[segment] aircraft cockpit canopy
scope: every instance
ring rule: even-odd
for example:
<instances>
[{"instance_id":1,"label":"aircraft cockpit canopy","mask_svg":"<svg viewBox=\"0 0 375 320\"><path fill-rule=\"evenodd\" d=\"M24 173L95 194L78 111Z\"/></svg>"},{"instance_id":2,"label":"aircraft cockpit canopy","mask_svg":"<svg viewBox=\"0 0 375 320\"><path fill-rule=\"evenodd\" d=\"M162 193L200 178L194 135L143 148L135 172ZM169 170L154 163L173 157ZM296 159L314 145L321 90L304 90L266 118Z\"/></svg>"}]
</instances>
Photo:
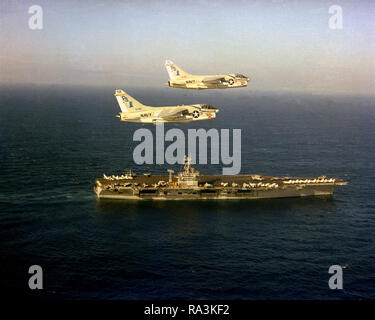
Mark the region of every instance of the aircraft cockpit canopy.
<instances>
[{"instance_id":1,"label":"aircraft cockpit canopy","mask_svg":"<svg viewBox=\"0 0 375 320\"><path fill-rule=\"evenodd\" d=\"M203 105L202 108L205 109L218 109L212 106L213 105L205 104L207 105Z\"/></svg>"},{"instance_id":2,"label":"aircraft cockpit canopy","mask_svg":"<svg viewBox=\"0 0 375 320\"><path fill-rule=\"evenodd\" d=\"M235 74L235 77L240 78L247 78L247 77L241 74Z\"/></svg>"}]
</instances>

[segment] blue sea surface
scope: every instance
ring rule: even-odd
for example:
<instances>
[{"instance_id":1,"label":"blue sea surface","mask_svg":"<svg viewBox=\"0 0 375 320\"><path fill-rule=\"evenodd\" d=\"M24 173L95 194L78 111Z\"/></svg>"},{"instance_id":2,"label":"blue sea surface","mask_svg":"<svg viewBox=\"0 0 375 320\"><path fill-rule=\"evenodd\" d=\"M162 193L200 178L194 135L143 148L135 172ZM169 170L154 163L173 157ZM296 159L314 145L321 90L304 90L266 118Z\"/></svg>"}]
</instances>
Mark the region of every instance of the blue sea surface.
<instances>
[{"instance_id":1,"label":"blue sea surface","mask_svg":"<svg viewBox=\"0 0 375 320\"><path fill-rule=\"evenodd\" d=\"M156 130L154 126L120 122L115 116L119 111L112 87L27 86L15 85L0 87L0 280L2 291L9 297L35 297L43 299L375 299L375 293L375 129L375 97L363 96L254 92L250 89L194 91L165 88L125 88L127 92L147 105L171 105L197 103L208 103L220 108L217 119L187 124L166 124L164 129L215 128L238 128L242 130L242 173L282 176L326 176L344 179L349 185L338 188L332 198L281 199L252 201L228 201L134 202L97 200L93 190L94 180L104 174L122 174L127 168L137 172L166 173L168 168L179 170L181 165L135 165L132 152L138 143L133 141L133 132L140 127ZM31 291L28 286L30 265L41 265L44 276L44 289L38 292ZM343 265L344 290L331 290L328 285L330 265ZM205 174L221 174L223 165L196 165L197 170Z\"/></svg>"}]
</instances>

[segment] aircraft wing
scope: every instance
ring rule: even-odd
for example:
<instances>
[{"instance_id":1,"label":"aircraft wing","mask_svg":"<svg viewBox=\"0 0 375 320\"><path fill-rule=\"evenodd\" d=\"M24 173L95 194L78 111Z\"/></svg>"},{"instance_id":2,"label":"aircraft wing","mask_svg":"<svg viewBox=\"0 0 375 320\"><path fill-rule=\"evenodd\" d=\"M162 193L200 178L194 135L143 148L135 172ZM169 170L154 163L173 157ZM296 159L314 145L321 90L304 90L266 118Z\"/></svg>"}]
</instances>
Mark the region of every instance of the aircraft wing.
<instances>
[{"instance_id":1,"label":"aircraft wing","mask_svg":"<svg viewBox=\"0 0 375 320\"><path fill-rule=\"evenodd\" d=\"M206 76L208 77L204 77L201 82L206 83L219 83L224 82L226 81L224 77L212 76Z\"/></svg>"},{"instance_id":2,"label":"aircraft wing","mask_svg":"<svg viewBox=\"0 0 375 320\"><path fill-rule=\"evenodd\" d=\"M189 113L189 110L186 108L176 108L172 109L169 109L163 110L159 112L158 117L167 118L179 118Z\"/></svg>"}]
</instances>

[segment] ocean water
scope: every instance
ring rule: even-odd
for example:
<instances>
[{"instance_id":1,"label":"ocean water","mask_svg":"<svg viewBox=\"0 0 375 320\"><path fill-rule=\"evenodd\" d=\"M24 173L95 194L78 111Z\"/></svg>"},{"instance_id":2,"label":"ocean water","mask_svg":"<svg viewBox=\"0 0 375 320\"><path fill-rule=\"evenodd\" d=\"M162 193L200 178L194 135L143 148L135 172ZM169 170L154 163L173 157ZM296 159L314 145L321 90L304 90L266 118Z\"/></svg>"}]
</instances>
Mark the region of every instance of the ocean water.
<instances>
[{"instance_id":1,"label":"ocean water","mask_svg":"<svg viewBox=\"0 0 375 320\"><path fill-rule=\"evenodd\" d=\"M130 94L148 105L170 105L196 103L208 103L220 108L217 119L189 124L167 124L164 129L174 128L242 128L242 173L254 173L279 176L334 176L348 181L348 185L337 189L332 198L247 201L167 202L130 202L97 200L93 190L94 179L104 174L121 174L126 168L139 172L165 173L168 167L179 170L180 166L154 165L136 166L131 155L137 142L132 141L133 132L140 127L155 129L152 125L122 123L115 116L119 110L111 87L19 86L0 87L0 280L2 291L9 297L34 297L42 299L375 299L375 162L375 98L366 97L253 92L250 87L246 89L197 92L166 88L126 88ZM28 270L31 265L41 265L44 275L44 289L36 293L28 288ZM330 290L328 269L332 265L344 265L344 290ZM206 174L221 173L222 165L196 165L197 169Z\"/></svg>"}]
</instances>

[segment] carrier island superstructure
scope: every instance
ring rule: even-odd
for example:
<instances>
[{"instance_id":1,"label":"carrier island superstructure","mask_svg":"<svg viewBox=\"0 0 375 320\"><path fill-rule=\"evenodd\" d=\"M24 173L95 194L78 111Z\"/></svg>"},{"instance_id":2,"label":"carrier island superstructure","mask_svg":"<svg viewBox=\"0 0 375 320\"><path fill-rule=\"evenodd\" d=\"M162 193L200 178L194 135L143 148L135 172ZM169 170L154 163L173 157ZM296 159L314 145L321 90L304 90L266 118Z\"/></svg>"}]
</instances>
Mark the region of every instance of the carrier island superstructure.
<instances>
[{"instance_id":1,"label":"carrier island superstructure","mask_svg":"<svg viewBox=\"0 0 375 320\"><path fill-rule=\"evenodd\" d=\"M314 178L278 177L255 175L202 175L191 166L189 157L185 157L184 169L175 176L173 170L168 170L168 175L155 175L147 174L137 175L130 171L123 175L119 176L108 176L103 173L103 178L96 179L94 190L99 198L145 200L206 200L211 199L215 200L236 199L259 199L316 196L331 196L336 186L346 185L347 183L341 179L329 178L325 176L321 176Z\"/></svg>"}]
</instances>

